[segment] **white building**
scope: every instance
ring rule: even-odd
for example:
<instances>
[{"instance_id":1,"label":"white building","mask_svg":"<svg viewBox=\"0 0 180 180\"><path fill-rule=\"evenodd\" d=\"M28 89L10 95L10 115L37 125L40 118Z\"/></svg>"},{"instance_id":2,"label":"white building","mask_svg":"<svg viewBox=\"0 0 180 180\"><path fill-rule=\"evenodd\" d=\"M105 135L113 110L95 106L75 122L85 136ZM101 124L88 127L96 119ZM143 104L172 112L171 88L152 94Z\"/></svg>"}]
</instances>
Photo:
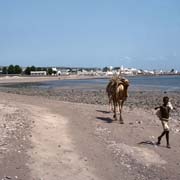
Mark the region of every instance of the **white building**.
<instances>
[{"instance_id":1,"label":"white building","mask_svg":"<svg viewBox=\"0 0 180 180\"><path fill-rule=\"evenodd\" d=\"M46 76L47 74L47 72L45 71L32 71L29 73L33 76Z\"/></svg>"}]
</instances>

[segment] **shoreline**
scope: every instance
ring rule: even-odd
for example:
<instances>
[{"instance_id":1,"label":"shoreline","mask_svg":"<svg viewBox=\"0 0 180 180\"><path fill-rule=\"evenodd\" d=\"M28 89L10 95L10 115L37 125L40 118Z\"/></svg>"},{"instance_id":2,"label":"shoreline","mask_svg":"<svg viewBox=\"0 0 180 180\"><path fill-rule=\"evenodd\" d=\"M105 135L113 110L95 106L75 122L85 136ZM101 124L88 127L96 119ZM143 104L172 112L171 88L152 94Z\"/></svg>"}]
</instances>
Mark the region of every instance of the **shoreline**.
<instances>
[{"instance_id":1,"label":"shoreline","mask_svg":"<svg viewBox=\"0 0 180 180\"><path fill-rule=\"evenodd\" d=\"M71 75L51 76L27 76L5 75L0 75L0 83L11 83L28 82L38 82L49 81L58 80L73 79L71 80L80 79L111 79L112 77L113 76L101 75ZM180 74L160 74L158 75L121 75L124 77L153 77L170 76L180 76Z\"/></svg>"},{"instance_id":2,"label":"shoreline","mask_svg":"<svg viewBox=\"0 0 180 180\"><path fill-rule=\"evenodd\" d=\"M21 83L40 82L49 81L58 80L62 80L69 79L73 80L80 79L109 79L112 77L108 76L93 76L77 75L70 75L68 76L0 76L0 84L7 83L19 83L23 82Z\"/></svg>"}]
</instances>

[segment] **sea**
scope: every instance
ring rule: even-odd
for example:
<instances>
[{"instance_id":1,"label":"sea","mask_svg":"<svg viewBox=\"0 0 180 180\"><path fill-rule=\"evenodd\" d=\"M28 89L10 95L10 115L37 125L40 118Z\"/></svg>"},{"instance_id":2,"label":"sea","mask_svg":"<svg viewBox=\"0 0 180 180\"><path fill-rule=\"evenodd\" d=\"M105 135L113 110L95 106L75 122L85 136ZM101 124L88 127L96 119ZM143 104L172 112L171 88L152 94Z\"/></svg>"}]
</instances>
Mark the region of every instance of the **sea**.
<instances>
[{"instance_id":1,"label":"sea","mask_svg":"<svg viewBox=\"0 0 180 180\"><path fill-rule=\"evenodd\" d=\"M23 83L7 84L5 85L1 84L1 88L3 86L15 88L38 88L42 89L61 88L65 88L63 89L70 88L75 88L88 89L95 90L105 88L110 79L111 78L90 78L92 79L86 78L88 79L68 79L60 80L48 81L37 83ZM168 76L133 76L125 77L129 80L130 84L129 89L131 91L180 91L180 76L171 75Z\"/></svg>"},{"instance_id":2,"label":"sea","mask_svg":"<svg viewBox=\"0 0 180 180\"><path fill-rule=\"evenodd\" d=\"M176 75L169 75L167 76L134 76L126 77L130 82L129 90L132 91L180 91L180 76ZM95 90L105 88L110 79L111 78L95 78L87 79L89 78L85 79L78 79L74 80L70 79L59 80L47 81L39 83L28 83L10 84L6 85L6 86L22 88L38 88L42 89L61 88L65 89L70 88L78 88L82 89Z\"/></svg>"}]
</instances>

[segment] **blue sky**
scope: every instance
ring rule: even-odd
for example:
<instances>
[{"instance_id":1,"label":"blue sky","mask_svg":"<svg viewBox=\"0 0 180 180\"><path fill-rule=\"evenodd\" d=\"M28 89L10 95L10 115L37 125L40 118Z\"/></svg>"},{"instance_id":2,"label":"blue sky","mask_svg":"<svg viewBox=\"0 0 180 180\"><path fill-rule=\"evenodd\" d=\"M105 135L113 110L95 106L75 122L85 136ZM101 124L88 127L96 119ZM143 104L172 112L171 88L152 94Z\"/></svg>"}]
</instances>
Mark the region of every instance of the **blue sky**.
<instances>
[{"instance_id":1,"label":"blue sky","mask_svg":"<svg viewBox=\"0 0 180 180\"><path fill-rule=\"evenodd\" d=\"M28 66L32 65L39 66L60 66L93 67L118 66L132 67L146 69L175 69L180 70L180 0L62 0L0 0L0 65L17 64L23 66Z\"/></svg>"}]
</instances>

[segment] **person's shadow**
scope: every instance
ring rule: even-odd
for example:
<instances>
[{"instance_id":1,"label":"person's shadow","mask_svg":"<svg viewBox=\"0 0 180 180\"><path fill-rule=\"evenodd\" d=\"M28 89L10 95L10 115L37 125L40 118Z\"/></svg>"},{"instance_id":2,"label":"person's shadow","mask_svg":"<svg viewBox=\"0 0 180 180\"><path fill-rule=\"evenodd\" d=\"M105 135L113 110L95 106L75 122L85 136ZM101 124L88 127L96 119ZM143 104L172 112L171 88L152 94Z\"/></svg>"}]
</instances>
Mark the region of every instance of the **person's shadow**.
<instances>
[{"instance_id":1,"label":"person's shadow","mask_svg":"<svg viewBox=\"0 0 180 180\"><path fill-rule=\"evenodd\" d=\"M154 145L152 146L156 145L156 142L155 142L148 140L146 141L142 141L137 144L142 145L143 144L148 145Z\"/></svg>"},{"instance_id":2,"label":"person's shadow","mask_svg":"<svg viewBox=\"0 0 180 180\"><path fill-rule=\"evenodd\" d=\"M155 142L147 140L148 141L143 141L136 144L143 145L143 144L146 145L159 146L160 147L167 148L167 146L163 145L158 145L157 142Z\"/></svg>"}]
</instances>

